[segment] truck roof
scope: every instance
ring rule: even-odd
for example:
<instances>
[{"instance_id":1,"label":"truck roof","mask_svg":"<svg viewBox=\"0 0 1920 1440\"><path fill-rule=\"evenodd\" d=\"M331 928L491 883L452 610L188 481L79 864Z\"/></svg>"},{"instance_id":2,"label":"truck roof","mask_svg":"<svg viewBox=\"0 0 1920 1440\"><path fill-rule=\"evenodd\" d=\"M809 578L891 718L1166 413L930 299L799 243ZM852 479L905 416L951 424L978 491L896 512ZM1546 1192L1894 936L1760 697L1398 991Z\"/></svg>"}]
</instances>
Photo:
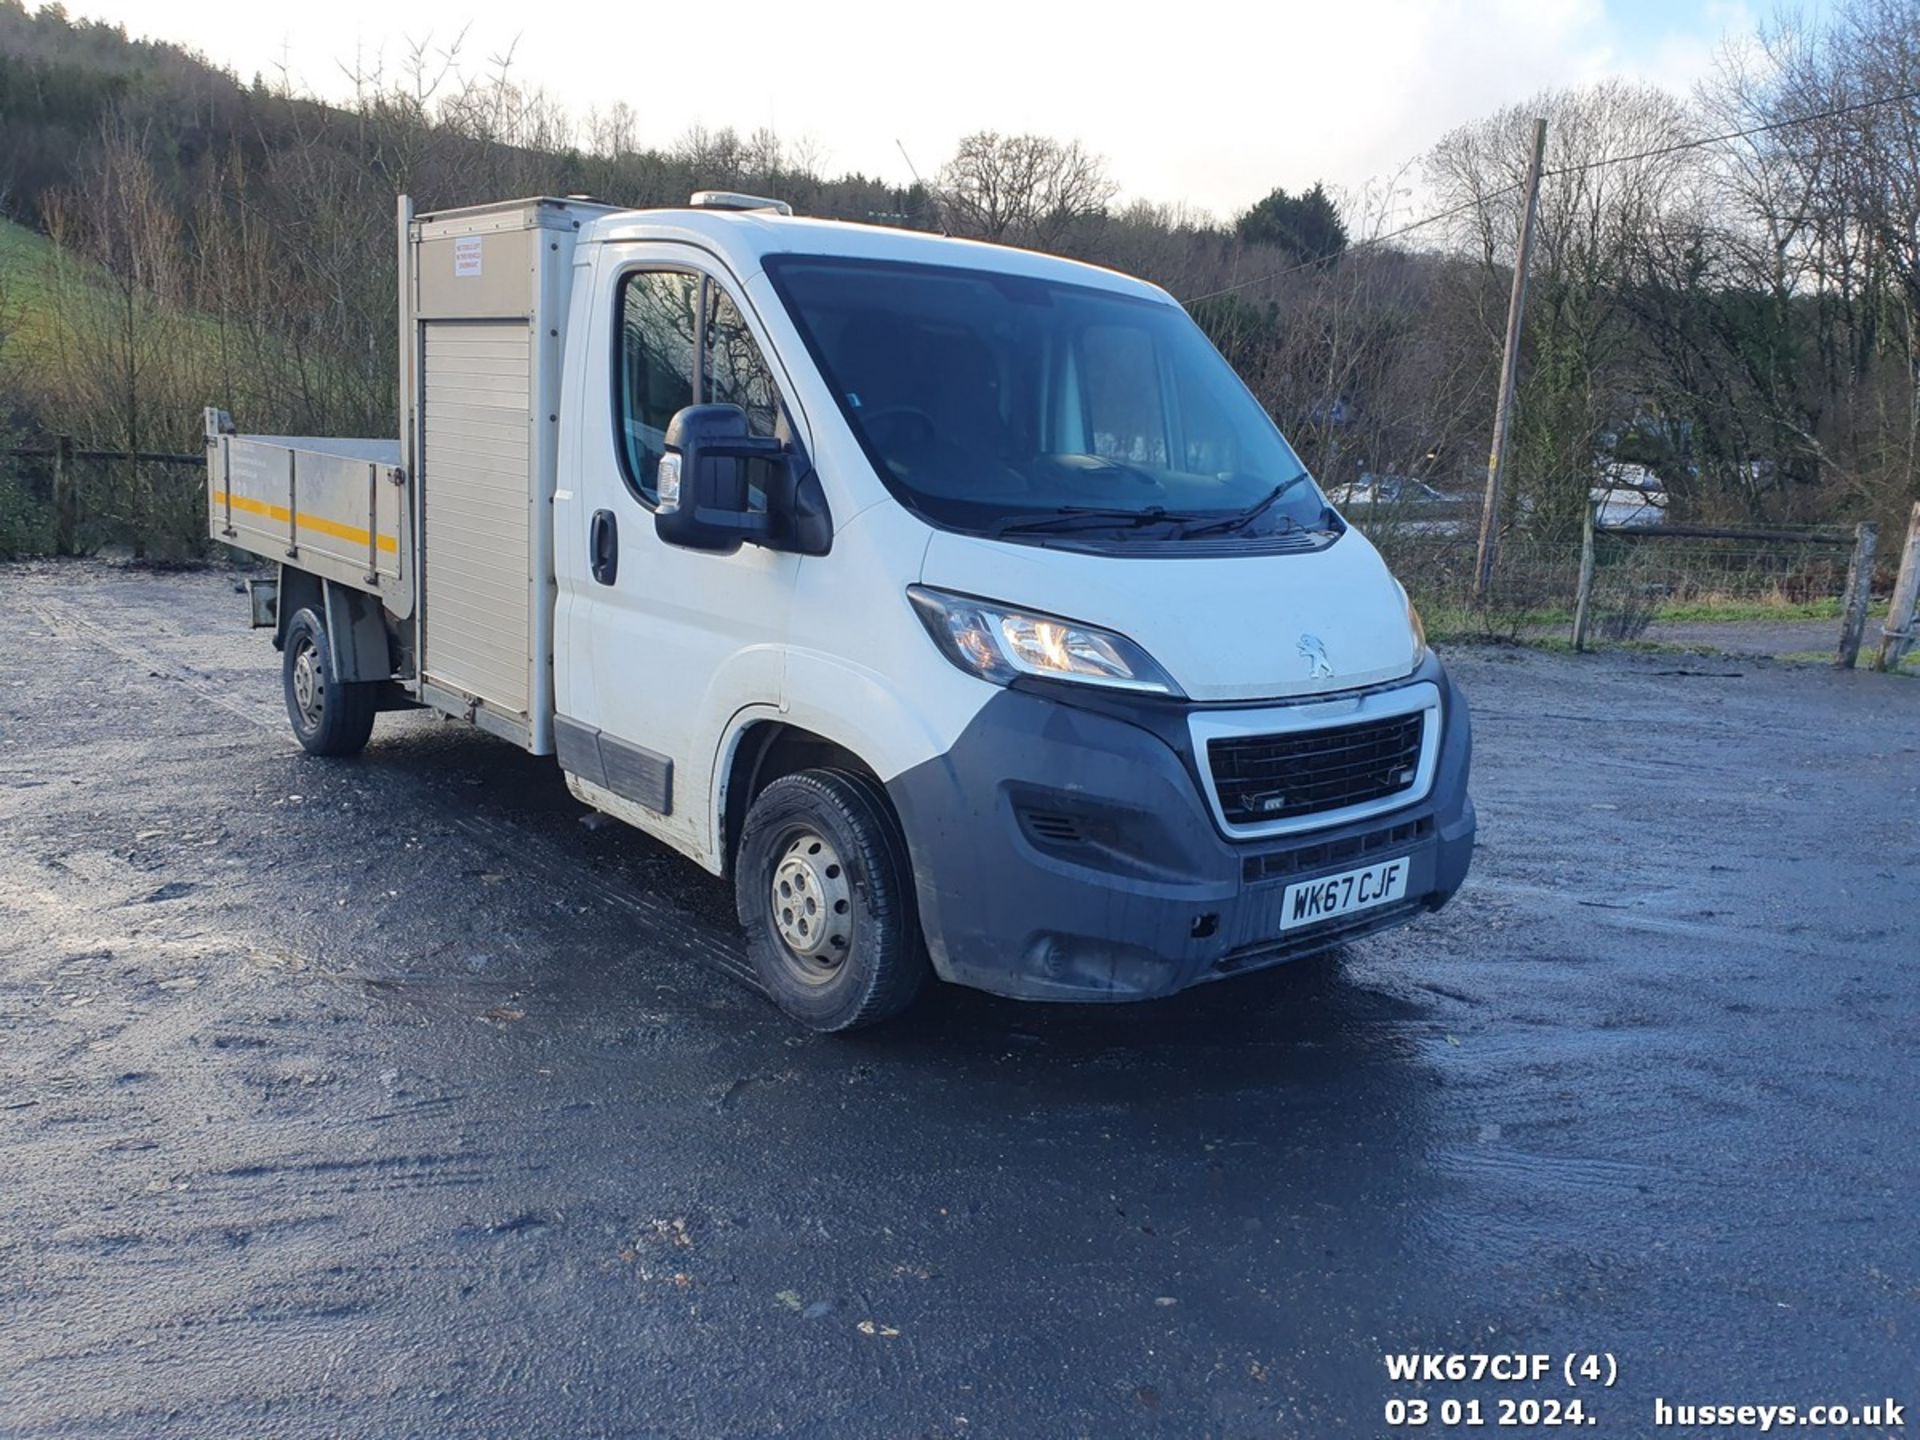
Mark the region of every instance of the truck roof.
<instances>
[{"instance_id":1,"label":"truck roof","mask_svg":"<svg viewBox=\"0 0 1920 1440\"><path fill-rule=\"evenodd\" d=\"M881 260L990 271L1112 290L1164 302L1172 300L1162 288L1115 270L1028 250L886 226L782 215L770 209L741 210L690 208L607 211L582 224L581 240L588 243L659 240L695 244L716 252L743 281L760 272L767 255L789 253Z\"/></svg>"}]
</instances>

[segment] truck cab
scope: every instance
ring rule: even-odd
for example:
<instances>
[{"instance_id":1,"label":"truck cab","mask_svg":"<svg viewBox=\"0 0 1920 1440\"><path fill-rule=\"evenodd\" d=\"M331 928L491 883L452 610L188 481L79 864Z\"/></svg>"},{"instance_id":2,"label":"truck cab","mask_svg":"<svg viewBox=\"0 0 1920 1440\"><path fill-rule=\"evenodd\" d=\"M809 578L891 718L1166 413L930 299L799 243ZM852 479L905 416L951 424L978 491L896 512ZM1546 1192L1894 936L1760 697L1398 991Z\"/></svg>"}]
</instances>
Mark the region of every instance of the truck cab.
<instances>
[{"instance_id":1,"label":"truck cab","mask_svg":"<svg viewBox=\"0 0 1920 1440\"><path fill-rule=\"evenodd\" d=\"M336 705L435 704L557 760L572 793L732 880L756 973L775 1002L813 1028L843 1030L896 1014L931 977L1031 1000L1144 1000L1304 955L1440 907L1463 883L1473 842L1468 711L1379 555L1334 509L1270 418L1173 298L1144 281L1055 257L907 231L796 218L776 203L724 195L674 211L625 211L558 200L418 217L402 211L402 418L390 552L369 535L371 586L286 565L273 599L277 640L300 645ZM236 490L230 453L214 461L212 523ZM241 441L219 417L211 442L228 453ZM289 712L303 726L289 657ZM333 657L359 624L346 668Z\"/></svg>"}]
</instances>

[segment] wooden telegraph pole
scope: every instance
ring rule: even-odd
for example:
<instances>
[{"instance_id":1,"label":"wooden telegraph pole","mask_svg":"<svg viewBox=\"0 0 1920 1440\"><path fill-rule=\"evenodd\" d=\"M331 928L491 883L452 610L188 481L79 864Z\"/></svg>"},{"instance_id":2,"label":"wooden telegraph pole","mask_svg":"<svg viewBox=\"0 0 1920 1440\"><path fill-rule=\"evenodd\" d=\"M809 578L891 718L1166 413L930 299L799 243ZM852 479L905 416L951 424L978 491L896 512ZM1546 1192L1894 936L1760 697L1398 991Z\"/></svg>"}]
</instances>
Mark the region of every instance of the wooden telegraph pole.
<instances>
[{"instance_id":1,"label":"wooden telegraph pole","mask_svg":"<svg viewBox=\"0 0 1920 1440\"><path fill-rule=\"evenodd\" d=\"M1546 120L1542 117L1535 122L1532 154L1526 178L1526 197L1520 227L1507 326L1483 512L1481 520L1473 592L1474 603L1485 604L1496 561L1502 483L1515 394L1517 365L1546 138Z\"/></svg>"}]
</instances>

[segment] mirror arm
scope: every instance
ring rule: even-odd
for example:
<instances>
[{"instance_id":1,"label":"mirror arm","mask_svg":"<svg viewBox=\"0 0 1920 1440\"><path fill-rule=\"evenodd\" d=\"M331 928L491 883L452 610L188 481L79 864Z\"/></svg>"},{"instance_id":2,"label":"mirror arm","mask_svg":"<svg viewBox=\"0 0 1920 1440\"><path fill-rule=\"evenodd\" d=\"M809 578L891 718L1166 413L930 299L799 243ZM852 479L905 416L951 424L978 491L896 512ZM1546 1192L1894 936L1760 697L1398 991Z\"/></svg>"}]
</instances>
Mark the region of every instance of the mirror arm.
<instances>
[{"instance_id":1,"label":"mirror arm","mask_svg":"<svg viewBox=\"0 0 1920 1440\"><path fill-rule=\"evenodd\" d=\"M816 470L802 455L796 454L794 463L786 468L785 477L777 503L768 506L781 517L774 541L779 547L804 555L824 555L830 552L833 527L823 487Z\"/></svg>"}]
</instances>

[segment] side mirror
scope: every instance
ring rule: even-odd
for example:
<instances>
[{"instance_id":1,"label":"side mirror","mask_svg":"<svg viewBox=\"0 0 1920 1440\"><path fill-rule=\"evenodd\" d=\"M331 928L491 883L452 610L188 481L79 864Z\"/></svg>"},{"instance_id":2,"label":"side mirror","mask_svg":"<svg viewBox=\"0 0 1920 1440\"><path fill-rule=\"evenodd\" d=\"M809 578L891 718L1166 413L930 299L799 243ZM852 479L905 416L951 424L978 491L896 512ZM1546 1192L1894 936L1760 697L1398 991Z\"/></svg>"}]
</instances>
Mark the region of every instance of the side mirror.
<instances>
[{"instance_id":1,"label":"side mirror","mask_svg":"<svg viewBox=\"0 0 1920 1440\"><path fill-rule=\"evenodd\" d=\"M735 405L705 404L685 407L673 415L665 434L665 451L657 471L656 532L663 541L687 548L731 552L746 540L765 541L772 534L772 516L766 509L752 510L750 470L758 470L762 494L771 494L769 471L790 469L790 452L777 440L751 435L744 410Z\"/></svg>"},{"instance_id":2,"label":"side mirror","mask_svg":"<svg viewBox=\"0 0 1920 1440\"><path fill-rule=\"evenodd\" d=\"M743 541L808 554L825 554L830 546L831 526L818 477L779 439L752 435L743 408L727 404L701 404L682 408L669 422L657 474L656 534L665 542L686 548L731 554ZM760 507L755 509L754 491L759 491Z\"/></svg>"}]
</instances>

